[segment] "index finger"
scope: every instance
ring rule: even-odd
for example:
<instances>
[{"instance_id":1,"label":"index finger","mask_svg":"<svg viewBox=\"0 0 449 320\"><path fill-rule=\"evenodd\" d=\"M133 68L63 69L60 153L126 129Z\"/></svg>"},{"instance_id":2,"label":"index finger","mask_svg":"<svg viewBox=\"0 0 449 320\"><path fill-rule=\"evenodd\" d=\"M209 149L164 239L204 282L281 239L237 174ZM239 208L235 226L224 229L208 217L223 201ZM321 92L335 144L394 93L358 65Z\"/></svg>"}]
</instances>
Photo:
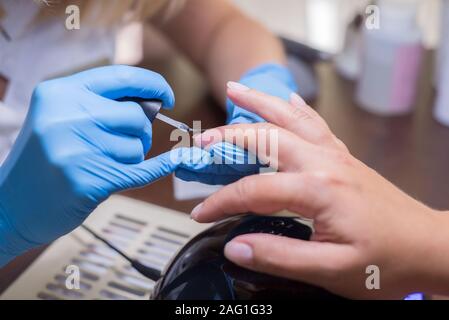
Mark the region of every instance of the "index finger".
<instances>
[{"instance_id":1,"label":"index finger","mask_svg":"<svg viewBox=\"0 0 449 320\"><path fill-rule=\"evenodd\" d=\"M79 81L83 86L94 93L110 99L118 99L124 97L136 97L146 99L157 99L162 101L165 108L173 108L175 100L174 94L170 86L164 78L159 74L142 68L120 65L110 66L96 68L81 72L67 78Z\"/></svg>"},{"instance_id":2,"label":"index finger","mask_svg":"<svg viewBox=\"0 0 449 320\"><path fill-rule=\"evenodd\" d=\"M318 113L307 105L298 95L293 93L290 98L290 103L287 102L280 98L273 96L248 88L242 86L229 81L227 93L228 97L237 105L260 116L269 122L286 129L294 133L307 141L317 144L327 145L335 147L335 141L332 133L328 126Z\"/></svg>"},{"instance_id":3,"label":"index finger","mask_svg":"<svg viewBox=\"0 0 449 320\"><path fill-rule=\"evenodd\" d=\"M198 146L202 146L207 148L217 143L224 141L237 146L250 152L255 155L262 165L268 165L274 169L284 171L296 171L302 169L315 161L316 156L316 151L313 145L303 140L291 132L270 123L256 123L252 124L236 124L210 129L194 137L194 141Z\"/></svg>"},{"instance_id":4,"label":"index finger","mask_svg":"<svg viewBox=\"0 0 449 320\"><path fill-rule=\"evenodd\" d=\"M211 222L223 219L233 215L243 214L248 212L264 215L276 213L283 210L287 210L296 213L301 216L313 219L318 214L327 208L330 202L330 195L327 188L324 187L324 182L321 176L313 173L302 174L286 173L277 173L273 175L258 175L246 177L234 183L224 187L212 195L192 211L192 218L199 222Z\"/></svg>"}]
</instances>

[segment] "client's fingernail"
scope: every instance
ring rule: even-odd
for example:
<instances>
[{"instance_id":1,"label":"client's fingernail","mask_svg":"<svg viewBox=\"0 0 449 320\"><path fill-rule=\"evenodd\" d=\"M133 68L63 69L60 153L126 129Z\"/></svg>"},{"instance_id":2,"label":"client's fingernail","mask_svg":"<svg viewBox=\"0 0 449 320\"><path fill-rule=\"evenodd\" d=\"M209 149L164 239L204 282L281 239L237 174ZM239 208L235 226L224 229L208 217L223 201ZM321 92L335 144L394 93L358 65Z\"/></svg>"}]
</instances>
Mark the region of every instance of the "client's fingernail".
<instances>
[{"instance_id":1,"label":"client's fingernail","mask_svg":"<svg viewBox=\"0 0 449 320\"><path fill-rule=\"evenodd\" d=\"M302 97L295 93L291 93L290 97L290 101L294 106L298 107L302 107L306 105L308 105L307 104Z\"/></svg>"},{"instance_id":2,"label":"client's fingernail","mask_svg":"<svg viewBox=\"0 0 449 320\"><path fill-rule=\"evenodd\" d=\"M240 242L230 241L232 242L227 243L224 250L225 256L229 259L237 263L243 264L247 264L252 262L253 256L253 251L251 247L247 244Z\"/></svg>"},{"instance_id":3,"label":"client's fingernail","mask_svg":"<svg viewBox=\"0 0 449 320\"><path fill-rule=\"evenodd\" d=\"M228 89L236 91L238 91L242 92L250 90L250 88L240 83L231 81L227 83L227 85Z\"/></svg>"},{"instance_id":4,"label":"client's fingernail","mask_svg":"<svg viewBox=\"0 0 449 320\"><path fill-rule=\"evenodd\" d=\"M214 142L215 137L220 137L220 132L214 129L210 129L200 134L193 136L193 141L196 146L205 147L209 146L212 142Z\"/></svg>"},{"instance_id":5,"label":"client's fingernail","mask_svg":"<svg viewBox=\"0 0 449 320\"><path fill-rule=\"evenodd\" d=\"M198 204L194 209L193 209L191 213L191 217L195 220L197 220L199 213L200 213L203 206L203 203Z\"/></svg>"}]
</instances>

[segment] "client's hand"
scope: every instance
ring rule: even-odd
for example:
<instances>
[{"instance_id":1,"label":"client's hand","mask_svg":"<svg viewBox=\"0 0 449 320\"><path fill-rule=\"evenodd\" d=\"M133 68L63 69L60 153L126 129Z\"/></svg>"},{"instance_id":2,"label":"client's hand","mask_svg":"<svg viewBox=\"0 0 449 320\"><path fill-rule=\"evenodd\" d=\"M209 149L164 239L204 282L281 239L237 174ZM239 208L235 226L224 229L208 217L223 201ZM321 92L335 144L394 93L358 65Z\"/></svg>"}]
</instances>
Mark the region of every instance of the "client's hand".
<instances>
[{"instance_id":1,"label":"client's hand","mask_svg":"<svg viewBox=\"0 0 449 320\"><path fill-rule=\"evenodd\" d=\"M257 113L271 123L243 124L227 126L211 130L196 137L196 142L206 147L223 140L247 149L278 170L275 174L249 176L223 188L193 210L192 217L199 222L211 222L237 214L249 212L266 215L284 210L288 210L306 218L313 218L315 231L310 242L266 234L254 234L239 236L225 246L225 255L237 264L250 269L315 284L338 294L354 298L400 298L414 291L439 292L449 291L449 256L443 251L449 242L447 218L413 199L351 155L343 143L334 136L322 118L296 95L292 95L290 102L248 89L229 86L228 95L235 104ZM377 266L380 273L380 289L368 290L367 278ZM271 137L270 148L261 148ZM253 143L256 135L258 143Z\"/></svg>"}]
</instances>

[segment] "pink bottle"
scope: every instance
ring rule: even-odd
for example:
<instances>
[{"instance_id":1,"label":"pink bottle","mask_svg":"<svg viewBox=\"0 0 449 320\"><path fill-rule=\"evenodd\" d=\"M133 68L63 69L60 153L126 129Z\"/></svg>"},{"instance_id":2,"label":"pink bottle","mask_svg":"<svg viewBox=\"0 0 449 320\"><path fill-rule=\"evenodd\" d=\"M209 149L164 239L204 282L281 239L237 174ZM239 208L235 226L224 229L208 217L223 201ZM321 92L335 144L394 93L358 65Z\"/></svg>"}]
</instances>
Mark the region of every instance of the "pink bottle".
<instances>
[{"instance_id":1,"label":"pink bottle","mask_svg":"<svg viewBox=\"0 0 449 320\"><path fill-rule=\"evenodd\" d=\"M436 72L437 76L437 95L434 113L435 119L442 124L449 126L449 0L443 0L443 13L441 33L441 42L439 54L439 59Z\"/></svg>"},{"instance_id":2,"label":"pink bottle","mask_svg":"<svg viewBox=\"0 0 449 320\"><path fill-rule=\"evenodd\" d=\"M422 35L417 23L417 1L382 0L378 1L380 17L380 28L370 30L364 26L363 37L362 68L357 87L356 100L363 109L376 114L387 116L406 114L412 111L415 101L423 51L422 40Z\"/></svg>"}]
</instances>

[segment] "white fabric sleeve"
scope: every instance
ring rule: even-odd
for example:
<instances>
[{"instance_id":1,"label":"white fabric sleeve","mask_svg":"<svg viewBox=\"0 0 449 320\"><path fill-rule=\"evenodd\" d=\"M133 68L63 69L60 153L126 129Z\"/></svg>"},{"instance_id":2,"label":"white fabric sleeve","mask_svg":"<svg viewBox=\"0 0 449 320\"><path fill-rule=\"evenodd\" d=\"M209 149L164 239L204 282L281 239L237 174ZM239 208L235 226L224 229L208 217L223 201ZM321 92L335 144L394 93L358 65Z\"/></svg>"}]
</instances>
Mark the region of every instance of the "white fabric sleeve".
<instances>
[{"instance_id":1,"label":"white fabric sleeve","mask_svg":"<svg viewBox=\"0 0 449 320\"><path fill-rule=\"evenodd\" d=\"M2 164L9 152L22 125L24 117L23 114L14 111L7 107L0 101L0 165Z\"/></svg>"}]
</instances>

